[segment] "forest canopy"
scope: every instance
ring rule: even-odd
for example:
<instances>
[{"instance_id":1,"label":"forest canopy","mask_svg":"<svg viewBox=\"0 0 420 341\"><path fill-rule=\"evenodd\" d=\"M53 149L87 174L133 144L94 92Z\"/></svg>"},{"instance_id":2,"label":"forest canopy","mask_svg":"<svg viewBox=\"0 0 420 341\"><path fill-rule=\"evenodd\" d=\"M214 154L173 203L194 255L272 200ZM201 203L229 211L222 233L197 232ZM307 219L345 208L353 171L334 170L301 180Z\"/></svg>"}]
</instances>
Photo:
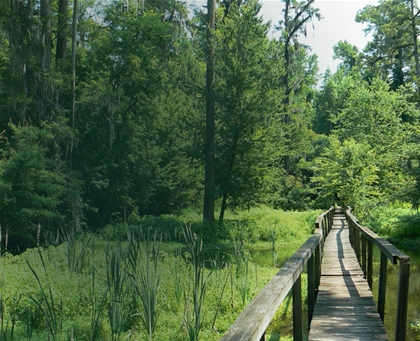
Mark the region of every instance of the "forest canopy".
<instances>
[{"instance_id":1,"label":"forest canopy","mask_svg":"<svg viewBox=\"0 0 420 341\"><path fill-rule=\"evenodd\" d=\"M191 8L181 1L152 0L148 1L40 0L0 0L0 220L3 233L7 233L11 244L24 248L35 245L38 230L53 234L62 229L100 231L110 223L135 224L142 216L180 213L185 208L203 209L206 153L213 153L214 161L211 195L221 224L226 210L262 205L291 210L328 207L334 199L355 207L361 217L373 207L401 201L417 208L420 198L419 101L420 72L418 50L419 8L415 1L381 0L377 6L367 5L354 19L366 24L372 39L361 52L346 41L338 41L333 51L340 64L337 70L327 70L318 88L319 73L316 56L300 40L308 25L323 19L313 0L283 0L282 20L275 24L279 32L278 38L268 38L269 25L261 17L261 3L255 0L221 1L216 4L214 27L209 37L206 8ZM214 112L214 150L208 149L207 117L209 52L214 60L212 89Z\"/></svg>"}]
</instances>

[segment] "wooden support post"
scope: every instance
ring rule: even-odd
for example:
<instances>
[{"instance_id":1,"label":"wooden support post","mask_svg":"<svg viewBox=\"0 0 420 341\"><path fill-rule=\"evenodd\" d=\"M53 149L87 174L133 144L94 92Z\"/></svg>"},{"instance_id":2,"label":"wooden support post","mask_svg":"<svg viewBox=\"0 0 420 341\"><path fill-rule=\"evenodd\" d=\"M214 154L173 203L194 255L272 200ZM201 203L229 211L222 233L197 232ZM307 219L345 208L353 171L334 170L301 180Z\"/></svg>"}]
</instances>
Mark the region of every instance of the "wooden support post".
<instances>
[{"instance_id":1,"label":"wooden support post","mask_svg":"<svg viewBox=\"0 0 420 341\"><path fill-rule=\"evenodd\" d=\"M387 268L387 264L388 260L386 255L382 252L381 251L380 270L379 278L378 295L378 311L380 315L382 322L384 321L385 306L386 286Z\"/></svg>"},{"instance_id":2,"label":"wooden support post","mask_svg":"<svg viewBox=\"0 0 420 341\"><path fill-rule=\"evenodd\" d=\"M398 293L397 311L396 318L395 341L405 341L406 337L407 310L408 302L409 281L410 267L410 258L406 259L408 260L400 261Z\"/></svg>"},{"instance_id":3,"label":"wooden support post","mask_svg":"<svg viewBox=\"0 0 420 341\"><path fill-rule=\"evenodd\" d=\"M368 242L368 248L367 267L367 281L370 288L372 291L373 275L373 244L369 239Z\"/></svg>"},{"instance_id":4,"label":"wooden support post","mask_svg":"<svg viewBox=\"0 0 420 341\"><path fill-rule=\"evenodd\" d=\"M319 245L316 247L315 252L315 284L316 292L318 292L318 288L320 284L321 272L321 263L322 249L322 245L323 241L320 241Z\"/></svg>"},{"instance_id":5,"label":"wooden support post","mask_svg":"<svg viewBox=\"0 0 420 341\"><path fill-rule=\"evenodd\" d=\"M358 262L361 263L360 241L360 234L359 230L355 229L355 243L354 248Z\"/></svg>"},{"instance_id":6,"label":"wooden support post","mask_svg":"<svg viewBox=\"0 0 420 341\"><path fill-rule=\"evenodd\" d=\"M367 259L366 245L367 241L363 233L362 238L362 258L361 267L364 274L365 278L367 277L367 267L366 265L367 261L366 257Z\"/></svg>"},{"instance_id":7,"label":"wooden support post","mask_svg":"<svg viewBox=\"0 0 420 341\"><path fill-rule=\"evenodd\" d=\"M315 254L311 254L313 255L309 258L307 265L307 269L308 299L308 325L310 326L313 314L316 298L316 294L315 290L316 290L315 284L316 280L315 275Z\"/></svg>"},{"instance_id":8,"label":"wooden support post","mask_svg":"<svg viewBox=\"0 0 420 341\"><path fill-rule=\"evenodd\" d=\"M301 275L299 275L293 286L292 292L293 294L293 341L303 341L303 330L302 307L301 284Z\"/></svg>"}]
</instances>

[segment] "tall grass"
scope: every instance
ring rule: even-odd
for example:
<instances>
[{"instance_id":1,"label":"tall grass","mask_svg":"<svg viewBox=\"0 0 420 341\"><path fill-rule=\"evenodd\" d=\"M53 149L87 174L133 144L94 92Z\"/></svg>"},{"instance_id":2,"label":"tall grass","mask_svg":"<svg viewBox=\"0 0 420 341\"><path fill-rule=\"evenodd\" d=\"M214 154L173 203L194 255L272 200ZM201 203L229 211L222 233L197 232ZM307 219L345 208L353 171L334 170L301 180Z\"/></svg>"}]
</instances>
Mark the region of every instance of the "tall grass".
<instances>
[{"instance_id":1,"label":"tall grass","mask_svg":"<svg viewBox=\"0 0 420 341\"><path fill-rule=\"evenodd\" d=\"M124 268L124 258L126 257L126 253L119 241L117 244L112 246L108 245L106 252L106 280L109 294L108 311L108 315L111 332L112 341L116 341L124 329L128 320L129 316L126 305L128 296L127 277L127 273Z\"/></svg>"},{"instance_id":2,"label":"tall grass","mask_svg":"<svg viewBox=\"0 0 420 341\"><path fill-rule=\"evenodd\" d=\"M211 273L211 272L205 275L205 271L202 246L203 241L191 230L190 226L186 225L183 230L185 241L191 258L192 296L192 317L190 314L189 303L186 297L186 306L184 320L184 324L190 341L197 341L203 324L203 309L207 287L207 280Z\"/></svg>"},{"instance_id":3,"label":"tall grass","mask_svg":"<svg viewBox=\"0 0 420 341\"><path fill-rule=\"evenodd\" d=\"M86 236L84 233L76 231L74 228L66 229L63 228L61 231L61 239L65 242L66 248L66 256L67 262L70 272L82 273L89 264L90 250L90 244L92 241L92 235Z\"/></svg>"},{"instance_id":4,"label":"tall grass","mask_svg":"<svg viewBox=\"0 0 420 341\"><path fill-rule=\"evenodd\" d=\"M102 324L103 312L106 307L106 301L107 297L108 289L103 290L102 288L103 292L97 293L97 287L96 276L97 270L94 262L92 262L91 269L91 299L92 305L90 317L90 341L95 341L100 339L100 335L102 330ZM91 246L91 250L92 258L95 259L95 254L96 248L95 239L92 239Z\"/></svg>"},{"instance_id":5,"label":"tall grass","mask_svg":"<svg viewBox=\"0 0 420 341\"><path fill-rule=\"evenodd\" d=\"M45 288L37 273L34 268L26 258L26 261L28 266L35 278L40 290L41 298L37 298L30 294L28 294L29 298L35 303L42 313L45 319L46 323L46 327L48 331L48 339L51 337L53 341L57 340L57 336L59 324L59 309L62 305L57 306L53 293L51 285L48 279L48 274L46 266L39 246L37 249L47 283L47 288Z\"/></svg>"},{"instance_id":6,"label":"tall grass","mask_svg":"<svg viewBox=\"0 0 420 341\"><path fill-rule=\"evenodd\" d=\"M161 271L159 268L159 254L161 239L158 242L156 229L152 240L150 234L150 228L145 236L140 229L140 234L144 247L142 248L138 239L134 238L134 234L128 234L129 256L132 273L131 274L133 281L135 291L139 298L141 308L137 314L140 318L143 328L147 340L152 340L156 327L158 319L158 299L161 277Z\"/></svg>"},{"instance_id":7,"label":"tall grass","mask_svg":"<svg viewBox=\"0 0 420 341\"><path fill-rule=\"evenodd\" d=\"M277 260L278 258L278 254L276 251L276 241L277 237L276 232L276 223L273 229L272 227L269 231L269 239L271 246L271 253L272 257L273 267L276 267Z\"/></svg>"}]
</instances>

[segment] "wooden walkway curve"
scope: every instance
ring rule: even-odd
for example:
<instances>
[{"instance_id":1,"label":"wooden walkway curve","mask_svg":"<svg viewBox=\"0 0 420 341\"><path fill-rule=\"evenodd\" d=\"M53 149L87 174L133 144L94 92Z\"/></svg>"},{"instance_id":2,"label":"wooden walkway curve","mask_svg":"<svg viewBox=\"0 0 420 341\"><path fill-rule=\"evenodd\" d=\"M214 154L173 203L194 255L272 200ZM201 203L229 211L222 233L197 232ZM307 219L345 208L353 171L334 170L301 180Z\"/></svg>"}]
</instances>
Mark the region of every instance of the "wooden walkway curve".
<instances>
[{"instance_id":1,"label":"wooden walkway curve","mask_svg":"<svg viewBox=\"0 0 420 341\"><path fill-rule=\"evenodd\" d=\"M374 301L372 293L366 281L349 240L349 230L345 215L338 209L334 215L332 228L325 241L320 284L317 298L311 323L308 341L328 340L335 341L344 340L348 341L389 340Z\"/></svg>"}]
</instances>

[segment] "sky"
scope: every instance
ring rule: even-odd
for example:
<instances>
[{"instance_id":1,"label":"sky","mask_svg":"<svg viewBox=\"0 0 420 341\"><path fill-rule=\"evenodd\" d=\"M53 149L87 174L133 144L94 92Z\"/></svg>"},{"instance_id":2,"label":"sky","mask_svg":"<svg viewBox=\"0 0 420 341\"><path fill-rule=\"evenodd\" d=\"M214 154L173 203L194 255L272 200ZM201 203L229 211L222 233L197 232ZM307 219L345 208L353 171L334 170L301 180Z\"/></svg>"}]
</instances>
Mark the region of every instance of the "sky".
<instances>
[{"instance_id":1,"label":"sky","mask_svg":"<svg viewBox=\"0 0 420 341\"><path fill-rule=\"evenodd\" d=\"M335 71L339 61L333 59L333 47L339 40L346 40L350 43L357 46L361 50L364 48L370 37L366 37L363 30L366 25L354 22L357 11L362 9L367 5L378 5L378 0L361 1L347 0L315 0L314 7L319 8L323 19L313 22L314 29L312 29L312 24L308 24L308 33L307 38L300 39L301 42L311 46L312 52L318 55L318 63L321 75L328 68ZM261 0L262 8L261 13L266 21L271 20L273 27L281 19L282 13L281 0ZM276 37L276 33L269 33L270 37Z\"/></svg>"}]
</instances>

